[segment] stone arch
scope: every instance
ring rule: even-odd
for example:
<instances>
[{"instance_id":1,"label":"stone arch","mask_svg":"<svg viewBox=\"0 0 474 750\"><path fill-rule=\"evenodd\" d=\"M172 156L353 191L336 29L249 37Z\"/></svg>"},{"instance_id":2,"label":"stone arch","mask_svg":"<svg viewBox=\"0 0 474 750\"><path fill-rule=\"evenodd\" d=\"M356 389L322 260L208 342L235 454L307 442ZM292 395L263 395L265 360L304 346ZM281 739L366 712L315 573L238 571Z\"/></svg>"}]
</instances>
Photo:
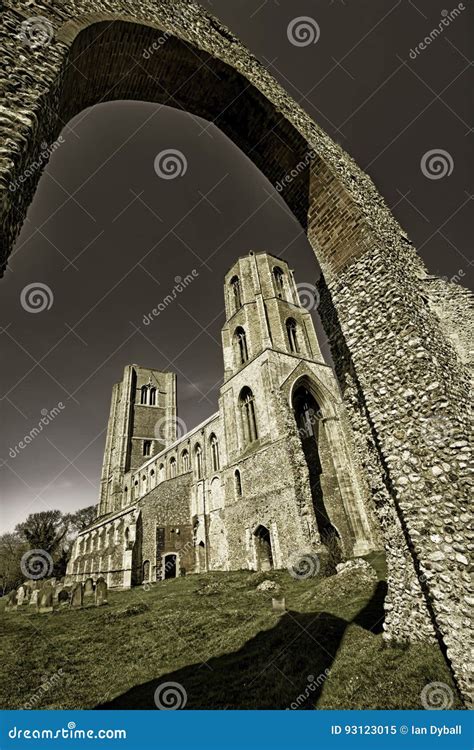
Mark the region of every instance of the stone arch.
<instances>
[{"instance_id":1,"label":"stone arch","mask_svg":"<svg viewBox=\"0 0 474 750\"><path fill-rule=\"evenodd\" d=\"M435 502L441 526L450 524L453 505L464 513L470 463L467 449L461 458L454 444L469 449L469 373L463 359L454 349L438 309L424 301L430 297L430 278L407 237L390 213L368 176L324 133L227 29L197 4L182 0L143 0L133 8L126 0L95 0L92 14L88 0L71 0L66 7L51 1L18 0L3 11L0 21L1 50L6 72L3 98L0 104L0 128L7 147L0 157L0 267L2 271L53 144L65 122L82 109L100 101L137 98L178 107L212 121L229 136L269 179L306 231L322 269L320 313L332 347L337 372L361 450L370 452L366 462L373 486L382 486L390 520L383 532L388 551L395 538L404 539L404 575L392 568L388 583L394 590L388 636L398 638L399 622L418 638L432 632L428 609L461 685L465 690L468 636L461 632L463 619L458 603L468 596L464 579L469 541L463 528L457 528L461 550L449 552L442 564L432 562L440 544L425 533L423 510ZM34 49L20 41L21 21L42 15L51 29L51 43ZM465 315L470 300L437 280L443 295L452 295L459 320ZM449 439L427 441L426 432L438 417L446 427ZM403 475L407 453L411 460L410 481ZM419 579L423 581L426 608L422 608ZM390 406L381 391L390 383Z\"/></svg>"}]
</instances>

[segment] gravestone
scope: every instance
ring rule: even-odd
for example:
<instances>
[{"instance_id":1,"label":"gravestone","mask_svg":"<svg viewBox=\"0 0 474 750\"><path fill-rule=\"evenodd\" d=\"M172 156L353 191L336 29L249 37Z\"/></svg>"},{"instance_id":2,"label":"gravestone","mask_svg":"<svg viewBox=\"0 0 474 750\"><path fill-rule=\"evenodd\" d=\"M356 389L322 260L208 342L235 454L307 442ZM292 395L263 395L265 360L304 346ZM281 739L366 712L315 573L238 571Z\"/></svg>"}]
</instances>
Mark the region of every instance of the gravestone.
<instances>
[{"instance_id":1,"label":"gravestone","mask_svg":"<svg viewBox=\"0 0 474 750\"><path fill-rule=\"evenodd\" d=\"M38 598L38 611L41 613L48 613L53 611L53 591L51 587L46 587L40 591Z\"/></svg>"},{"instance_id":2,"label":"gravestone","mask_svg":"<svg viewBox=\"0 0 474 750\"><path fill-rule=\"evenodd\" d=\"M84 586L84 596L89 596L94 594L94 584L93 579L89 577L89 578L86 579Z\"/></svg>"},{"instance_id":3,"label":"gravestone","mask_svg":"<svg viewBox=\"0 0 474 750\"><path fill-rule=\"evenodd\" d=\"M95 600L96 606L101 606L107 604L107 595L108 589L106 581L103 577L99 577L96 584L95 596Z\"/></svg>"},{"instance_id":4,"label":"gravestone","mask_svg":"<svg viewBox=\"0 0 474 750\"><path fill-rule=\"evenodd\" d=\"M286 602L284 597L280 599L272 598L272 609L275 611L286 611Z\"/></svg>"},{"instance_id":5,"label":"gravestone","mask_svg":"<svg viewBox=\"0 0 474 750\"><path fill-rule=\"evenodd\" d=\"M64 587L59 591L58 596L58 603L60 607L68 604L70 600L71 596L71 591L69 587Z\"/></svg>"},{"instance_id":6,"label":"gravestone","mask_svg":"<svg viewBox=\"0 0 474 750\"><path fill-rule=\"evenodd\" d=\"M76 607L78 608L83 606L83 585L80 581L79 583L75 584L72 590L71 599L70 603L72 607Z\"/></svg>"},{"instance_id":7,"label":"gravestone","mask_svg":"<svg viewBox=\"0 0 474 750\"><path fill-rule=\"evenodd\" d=\"M39 589L33 589L31 593L31 596L29 600L29 605L38 607L38 603Z\"/></svg>"},{"instance_id":8,"label":"gravestone","mask_svg":"<svg viewBox=\"0 0 474 750\"><path fill-rule=\"evenodd\" d=\"M6 605L6 609L12 610L13 609L17 609L17 593L15 589L8 594L8 596Z\"/></svg>"},{"instance_id":9,"label":"gravestone","mask_svg":"<svg viewBox=\"0 0 474 750\"><path fill-rule=\"evenodd\" d=\"M18 606L25 605L27 605L29 600L29 589L25 585L21 585L17 591L17 602Z\"/></svg>"}]
</instances>

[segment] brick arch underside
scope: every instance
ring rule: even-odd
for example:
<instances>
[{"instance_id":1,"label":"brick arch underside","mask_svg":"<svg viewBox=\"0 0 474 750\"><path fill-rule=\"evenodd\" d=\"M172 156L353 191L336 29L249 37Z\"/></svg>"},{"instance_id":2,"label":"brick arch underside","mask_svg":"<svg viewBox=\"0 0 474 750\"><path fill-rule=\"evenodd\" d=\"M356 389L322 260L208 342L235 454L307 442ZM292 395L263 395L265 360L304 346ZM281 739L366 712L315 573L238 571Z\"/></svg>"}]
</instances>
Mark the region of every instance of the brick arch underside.
<instances>
[{"instance_id":1,"label":"brick arch underside","mask_svg":"<svg viewBox=\"0 0 474 750\"><path fill-rule=\"evenodd\" d=\"M307 141L259 90L234 68L216 57L174 36L166 35L158 29L129 21L114 20L92 23L78 33L64 58L61 73L41 98L34 139L17 170L20 175L38 156L45 143L50 144L56 140L65 124L81 111L98 103L116 100L140 100L173 107L210 121L232 140L279 191L302 227L306 229L309 200L309 162ZM14 194L12 211L4 224L2 271L11 244L15 239L19 226L19 217L24 216L35 191L40 171L35 169L28 184ZM297 166L298 175L280 183Z\"/></svg>"}]
</instances>

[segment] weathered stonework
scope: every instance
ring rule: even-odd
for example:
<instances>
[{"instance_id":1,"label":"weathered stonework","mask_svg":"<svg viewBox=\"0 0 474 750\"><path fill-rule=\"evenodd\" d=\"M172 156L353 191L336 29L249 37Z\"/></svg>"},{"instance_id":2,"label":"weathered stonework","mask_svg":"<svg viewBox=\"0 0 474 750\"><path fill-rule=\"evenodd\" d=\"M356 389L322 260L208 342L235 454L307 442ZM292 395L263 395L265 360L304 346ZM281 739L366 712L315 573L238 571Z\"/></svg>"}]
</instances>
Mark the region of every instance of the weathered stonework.
<instances>
[{"instance_id":1,"label":"weathered stonework","mask_svg":"<svg viewBox=\"0 0 474 750\"><path fill-rule=\"evenodd\" d=\"M352 448L351 431L333 372L323 360L309 311L301 306L292 274L284 261L263 253L251 254L235 264L225 278L226 321L222 332L225 372L217 413L189 432L177 437L175 376L135 365L126 366L122 381L113 387L103 466L97 521L76 539L68 569L68 581L73 582L107 576L107 585L126 587L195 571L280 568L288 567L306 555L325 553L329 533L343 558L361 555L381 548L382 543L361 465ZM295 394L308 406L317 400L314 411L301 411ZM243 396L251 388L251 402Z\"/></svg>"},{"instance_id":2,"label":"weathered stonework","mask_svg":"<svg viewBox=\"0 0 474 750\"><path fill-rule=\"evenodd\" d=\"M212 120L239 145L277 188L305 229L323 270L328 295L322 318L333 343L333 351L355 441L382 523L390 570L388 637L415 637L428 610L464 694L469 693L468 646L472 635L468 559L473 546L468 513L471 463L469 370L471 298L454 285L429 277L409 240L395 221L368 176L321 130L228 30L195 3L179 0L60 0L6 0L0 21L0 44L4 66L0 75L0 174L3 268L31 199L45 161L43 143L52 144L66 121L79 110L103 100L132 98L170 104ZM51 25L52 37L50 44L35 47L19 39L22 22L43 15ZM148 60L142 56L159 39ZM293 168L297 176L287 179Z\"/></svg>"}]
</instances>

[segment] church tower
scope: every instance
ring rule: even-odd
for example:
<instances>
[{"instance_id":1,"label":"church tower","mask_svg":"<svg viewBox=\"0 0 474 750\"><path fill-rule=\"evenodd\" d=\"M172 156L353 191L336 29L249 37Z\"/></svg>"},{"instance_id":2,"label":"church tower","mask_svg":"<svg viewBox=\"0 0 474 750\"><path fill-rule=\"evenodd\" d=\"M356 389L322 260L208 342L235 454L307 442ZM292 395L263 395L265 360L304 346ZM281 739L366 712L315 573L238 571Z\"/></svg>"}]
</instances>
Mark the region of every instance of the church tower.
<instances>
[{"instance_id":1,"label":"church tower","mask_svg":"<svg viewBox=\"0 0 474 750\"><path fill-rule=\"evenodd\" d=\"M250 361L267 349L303 358L322 361L322 356L310 313L301 305L293 275L286 262L274 256L261 252L240 258L225 276L225 295L226 323L222 332L225 374L224 381L228 380Z\"/></svg>"},{"instance_id":2,"label":"church tower","mask_svg":"<svg viewBox=\"0 0 474 750\"><path fill-rule=\"evenodd\" d=\"M130 503L130 493L123 479L127 473L134 470L149 458L155 455L176 440L176 375L135 365L125 366L123 380L113 386L110 412L102 470L98 516L118 510Z\"/></svg>"}]
</instances>

